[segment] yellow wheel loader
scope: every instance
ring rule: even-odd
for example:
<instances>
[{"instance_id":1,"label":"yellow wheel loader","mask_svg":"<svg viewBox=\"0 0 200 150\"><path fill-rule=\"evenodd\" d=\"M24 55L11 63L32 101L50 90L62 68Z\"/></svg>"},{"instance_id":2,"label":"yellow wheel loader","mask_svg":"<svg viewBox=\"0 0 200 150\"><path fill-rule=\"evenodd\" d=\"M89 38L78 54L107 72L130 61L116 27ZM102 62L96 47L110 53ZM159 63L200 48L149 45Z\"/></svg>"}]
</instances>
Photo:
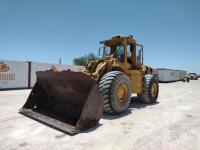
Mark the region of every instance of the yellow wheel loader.
<instances>
[{"instance_id":1,"label":"yellow wheel loader","mask_svg":"<svg viewBox=\"0 0 200 150\"><path fill-rule=\"evenodd\" d=\"M136 43L132 36L123 37L121 36L115 36L108 40L104 40L99 43L104 45L99 50L99 54L100 58L90 62L90 63L79 72L65 71L56 71L56 69L48 71L40 71L36 73L37 77L37 81L30 94L26 102L20 111L23 114L27 116L70 134L75 134L80 132L97 124L102 116L102 112L113 114L121 113L128 109L130 102L132 93L136 93L140 101L147 103L156 103L158 96L159 88L157 79L152 75L153 69L143 65L143 46Z\"/></svg>"}]
</instances>

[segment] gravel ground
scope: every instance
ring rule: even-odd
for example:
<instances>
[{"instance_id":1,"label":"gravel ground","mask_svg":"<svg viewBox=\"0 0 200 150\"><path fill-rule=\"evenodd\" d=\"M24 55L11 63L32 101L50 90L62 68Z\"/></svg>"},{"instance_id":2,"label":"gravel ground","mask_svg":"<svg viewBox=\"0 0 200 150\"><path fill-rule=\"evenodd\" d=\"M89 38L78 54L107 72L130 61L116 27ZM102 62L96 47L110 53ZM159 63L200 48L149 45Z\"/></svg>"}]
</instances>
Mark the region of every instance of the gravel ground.
<instances>
[{"instance_id":1,"label":"gravel ground","mask_svg":"<svg viewBox=\"0 0 200 150\"><path fill-rule=\"evenodd\" d=\"M121 149L132 150L200 150L200 80L196 81L193 80L189 83L179 82L160 84L160 93L158 103L151 105L147 105L135 102L132 100L129 110L125 113L117 116L108 115L104 115L100 121L99 125L80 134L73 136L68 135L56 130L24 116L18 113L18 111L25 102L31 90L0 91L0 150L45 150L58 149L69 150L73 149L80 150L96 150L100 149L123 150Z\"/></svg>"}]
</instances>

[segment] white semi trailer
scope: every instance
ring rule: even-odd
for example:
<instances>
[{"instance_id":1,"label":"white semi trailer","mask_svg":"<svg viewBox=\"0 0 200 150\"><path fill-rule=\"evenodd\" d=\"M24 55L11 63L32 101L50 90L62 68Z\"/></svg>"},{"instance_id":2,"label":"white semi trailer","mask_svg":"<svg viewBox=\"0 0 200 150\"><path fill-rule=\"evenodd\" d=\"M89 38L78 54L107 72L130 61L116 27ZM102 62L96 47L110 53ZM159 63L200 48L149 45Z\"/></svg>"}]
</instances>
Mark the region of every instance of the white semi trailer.
<instances>
[{"instance_id":1,"label":"white semi trailer","mask_svg":"<svg viewBox=\"0 0 200 150\"><path fill-rule=\"evenodd\" d=\"M187 72L188 71L182 70L176 70L163 68L159 68L157 69L158 73L158 78L159 82L168 82L179 81L184 80L184 77Z\"/></svg>"}]
</instances>

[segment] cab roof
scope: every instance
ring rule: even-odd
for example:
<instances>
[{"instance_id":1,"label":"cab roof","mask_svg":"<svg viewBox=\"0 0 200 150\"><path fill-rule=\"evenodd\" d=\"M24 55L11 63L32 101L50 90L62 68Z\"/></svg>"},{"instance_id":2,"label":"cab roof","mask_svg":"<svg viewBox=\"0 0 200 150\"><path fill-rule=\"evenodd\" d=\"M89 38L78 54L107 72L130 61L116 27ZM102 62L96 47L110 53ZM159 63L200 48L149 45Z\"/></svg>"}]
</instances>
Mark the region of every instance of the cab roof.
<instances>
[{"instance_id":1,"label":"cab roof","mask_svg":"<svg viewBox=\"0 0 200 150\"><path fill-rule=\"evenodd\" d=\"M127 44L136 44L136 40L132 38L134 37L132 35L128 36L123 37L125 36L116 35L118 36L114 36L110 39L102 41L100 41L100 44L103 44L110 47L122 44L127 41Z\"/></svg>"}]
</instances>

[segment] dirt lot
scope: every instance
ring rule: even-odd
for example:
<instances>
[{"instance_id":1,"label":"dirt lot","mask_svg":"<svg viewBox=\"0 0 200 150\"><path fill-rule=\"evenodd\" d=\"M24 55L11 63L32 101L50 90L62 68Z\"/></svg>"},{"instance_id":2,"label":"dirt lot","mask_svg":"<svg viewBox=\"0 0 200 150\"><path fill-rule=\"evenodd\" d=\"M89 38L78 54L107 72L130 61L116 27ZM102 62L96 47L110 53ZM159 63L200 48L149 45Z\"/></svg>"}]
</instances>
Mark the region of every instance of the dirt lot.
<instances>
[{"instance_id":1,"label":"dirt lot","mask_svg":"<svg viewBox=\"0 0 200 150\"><path fill-rule=\"evenodd\" d=\"M73 136L68 135L37 122L18 113L18 111L25 102L30 91L31 90L1 91L0 94L0 150L15 150L19 149L26 150L36 150L38 149L43 150L58 149L69 150L73 149L80 150L93 150L104 149L119 150L123 149L140 150L144 150L148 149L155 150L200 150L200 80L197 81L191 81L190 83L176 82L174 83L160 84L160 93L158 103L153 105L146 105L132 101L130 108L126 113L116 116L104 115L100 122L99 126L86 131L83 133Z\"/></svg>"}]
</instances>

